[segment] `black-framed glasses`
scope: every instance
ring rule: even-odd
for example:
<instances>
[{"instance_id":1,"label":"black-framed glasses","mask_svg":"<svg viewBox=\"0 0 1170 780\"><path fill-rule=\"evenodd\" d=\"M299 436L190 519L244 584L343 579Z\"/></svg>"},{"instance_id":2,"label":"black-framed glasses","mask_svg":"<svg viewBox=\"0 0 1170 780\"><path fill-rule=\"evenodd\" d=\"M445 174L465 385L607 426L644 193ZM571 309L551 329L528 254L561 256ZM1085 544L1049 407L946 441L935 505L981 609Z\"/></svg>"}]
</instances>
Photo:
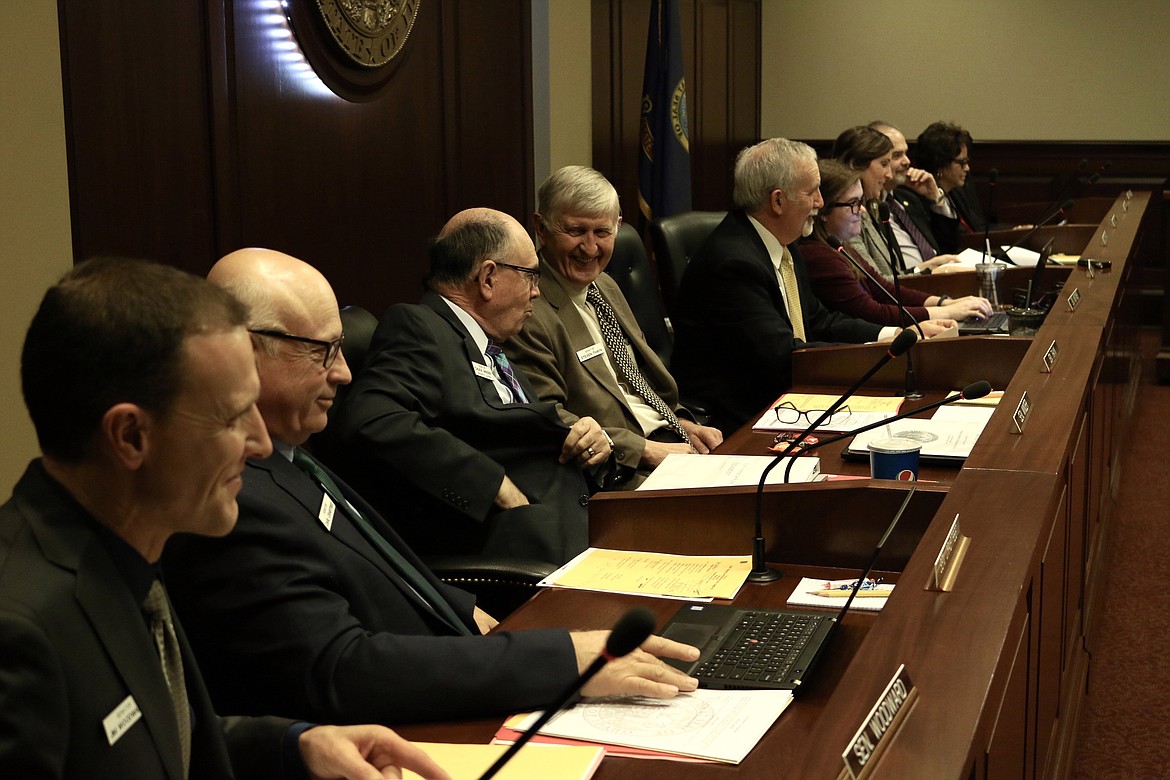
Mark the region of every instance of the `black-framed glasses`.
<instances>
[{"instance_id":1,"label":"black-framed glasses","mask_svg":"<svg viewBox=\"0 0 1170 780\"><path fill-rule=\"evenodd\" d=\"M836 202L829 204L826 210L834 208L847 208L854 214L859 214L863 207L863 200L860 198L856 198L845 202Z\"/></svg>"},{"instance_id":2,"label":"black-framed glasses","mask_svg":"<svg viewBox=\"0 0 1170 780\"><path fill-rule=\"evenodd\" d=\"M531 286L534 287L539 287L541 275L541 272L538 267L534 268L525 267L496 260L492 260L496 265L512 269L527 275Z\"/></svg>"},{"instance_id":3,"label":"black-framed glasses","mask_svg":"<svg viewBox=\"0 0 1170 780\"><path fill-rule=\"evenodd\" d=\"M969 157L963 157L961 158L954 158L951 162L962 168L970 166L971 161Z\"/></svg>"},{"instance_id":4,"label":"black-framed glasses","mask_svg":"<svg viewBox=\"0 0 1170 780\"><path fill-rule=\"evenodd\" d=\"M806 424L810 424L817 420L826 410L811 410L803 411L798 409L788 400L773 407L777 422L787 425L799 423L803 420ZM849 405L842 405L818 427L829 428L842 425L848 422L851 416L851 411Z\"/></svg>"},{"instance_id":5,"label":"black-framed glasses","mask_svg":"<svg viewBox=\"0 0 1170 780\"><path fill-rule=\"evenodd\" d=\"M307 344L323 351L323 359L322 364L325 369L330 368L334 363L345 339L344 330L338 338L327 341L285 333L281 331L262 329L249 329L249 333L290 341Z\"/></svg>"}]
</instances>

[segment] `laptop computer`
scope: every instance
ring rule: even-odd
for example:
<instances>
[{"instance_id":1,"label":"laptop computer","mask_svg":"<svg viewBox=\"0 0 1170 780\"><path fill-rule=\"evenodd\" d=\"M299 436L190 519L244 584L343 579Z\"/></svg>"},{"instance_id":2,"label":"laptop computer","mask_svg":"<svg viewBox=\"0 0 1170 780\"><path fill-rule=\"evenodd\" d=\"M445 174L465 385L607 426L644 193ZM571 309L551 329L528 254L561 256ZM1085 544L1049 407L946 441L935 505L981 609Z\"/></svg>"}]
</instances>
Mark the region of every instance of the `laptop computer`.
<instances>
[{"instance_id":1,"label":"laptop computer","mask_svg":"<svg viewBox=\"0 0 1170 780\"><path fill-rule=\"evenodd\" d=\"M959 335L982 335L998 333L1007 333L1009 329L1009 318L1007 312L994 312L988 319L978 319L970 318L959 322ZM1053 239L1050 239L1041 250L1032 274L1028 288L1030 292L1025 295L1028 305L1031 305L1031 300L1040 292L1043 273L1052 249Z\"/></svg>"},{"instance_id":2,"label":"laptop computer","mask_svg":"<svg viewBox=\"0 0 1170 780\"><path fill-rule=\"evenodd\" d=\"M666 661L699 680L700 687L716 689L775 689L797 691L815 667L835 630L850 608L859 589L870 573L884 545L904 513L916 489L912 487L877 545L867 565L855 584L852 592L838 613L805 610L749 608L726 605L699 604L683 606L666 625L659 635L701 648L700 658L696 662Z\"/></svg>"}]
</instances>

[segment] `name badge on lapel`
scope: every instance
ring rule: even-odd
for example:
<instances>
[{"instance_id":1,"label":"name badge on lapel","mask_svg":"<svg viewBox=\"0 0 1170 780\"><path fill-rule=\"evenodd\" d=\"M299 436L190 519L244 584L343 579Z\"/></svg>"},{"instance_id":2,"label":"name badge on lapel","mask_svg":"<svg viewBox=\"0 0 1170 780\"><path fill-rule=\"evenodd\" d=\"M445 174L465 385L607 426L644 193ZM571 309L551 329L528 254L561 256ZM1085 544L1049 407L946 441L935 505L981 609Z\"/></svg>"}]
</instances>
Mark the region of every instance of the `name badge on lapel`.
<instances>
[{"instance_id":1,"label":"name badge on lapel","mask_svg":"<svg viewBox=\"0 0 1170 780\"><path fill-rule=\"evenodd\" d=\"M336 506L334 502L327 493L323 493L321 505L318 514L318 518L327 531L331 532L331 528L336 510Z\"/></svg>"},{"instance_id":2,"label":"name badge on lapel","mask_svg":"<svg viewBox=\"0 0 1170 780\"><path fill-rule=\"evenodd\" d=\"M590 346L577 351L577 357L580 362L583 363L602 354L604 350L603 344L594 344Z\"/></svg>"},{"instance_id":3,"label":"name badge on lapel","mask_svg":"<svg viewBox=\"0 0 1170 780\"><path fill-rule=\"evenodd\" d=\"M101 721L109 744L111 747L143 716L133 696L128 696Z\"/></svg>"},{"instance_id":4,"label":"name badge on lapel","mask_svg":"<svg viewBox=\"0 0 1170 780\"><path fill-rule=\"evenodd\" d=\"M493 372L492 368L484 364L476 362L471 362L471 366L476 376L490 381L495 379L495 375Z\"/></svg>"}]
</instances>

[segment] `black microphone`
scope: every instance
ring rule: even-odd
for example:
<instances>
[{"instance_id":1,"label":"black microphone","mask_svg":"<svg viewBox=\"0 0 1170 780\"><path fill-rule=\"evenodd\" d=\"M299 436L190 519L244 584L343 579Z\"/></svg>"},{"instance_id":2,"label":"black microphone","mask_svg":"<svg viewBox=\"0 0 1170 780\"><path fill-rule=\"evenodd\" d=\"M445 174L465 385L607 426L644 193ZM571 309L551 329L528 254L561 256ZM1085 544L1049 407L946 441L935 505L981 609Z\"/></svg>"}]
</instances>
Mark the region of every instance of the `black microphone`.
<instances>
[{"instance_id":1,"label":"black microphone","mask_svg":"<svg viewBox=\"0 0 1170 780\"><path fill-rule=\"evenodd\" d=\"M761 475L757 488L755 507L755 533L753 541L753 566L747 577L747 581L755 583L765 583L774 581L780 578L780 573L766 566L765 559L765 541L762 530L762 494L767 476L792 449L802 443L818 425L828 418L850 397L889 361L909 351L919 338L913 329L903 329L891 342L888 348L871 369L849 388L814 421L802 431L785 452L778 455L766 466ZM785 477L786 483L791 470L791 463Z\"/></svg>"},{"instance_id":2,"label":"black microphone","mask_svg":"<svg viewBox=\"0 0 1170 780\"><path fill-rule=\"evenodd\" d=\"M643 643L653 631L657 622L654 614L646 607L635 607L627 612L613 628L602 653L559 698L553 706L546 709L541 715L492 765L479 779L488 780L496 775L503 767L569 700L579 690L608 662L627 655Z\"/></svg>"},{"instance_id":3,"label":"black microphone","mask_svg":"<svg viewBox=\"0 0 1170 780\"><path fill-rule=\"evenodd\" d=\"M1009 253L1011 249L1021 246L1024 242L1039 230L1055 220L1062 215L1074 205L1074 201L1070 199L1061 204L1058 209L1039 222L1007 248L997 247L992 250L993 254L996 258L1013 265L1017 265L1010 258Z\"/></svg>"},{"instance_id":4,"label":"black microphone","mask_svg":"<svg viewBox=\"0 0 1170 780\"><path fill-rule=\"evenodd\" d=\"M845 247L835 236L829 235L826 239L827 244L842 256L869 279L892 303L898 307L902 314L918 331L920 337L925 339L926 337L919 324L912 316L897 297L888 290L875 275L868 270L863 264L847 253Z\"/></svg>"},{"instance_id":5,"label":"black microphone","mask_svg":"<svg viewBox=\"0 0 1170 780\"><path fill-rule=\"evenodd\" d=\"M961 400L974 400L988 395L992 389L989 381L981 380L968 385L958 392L940 400L858 428L814 443L802 446L799 453L793 452L793 448L800 442L794 442L778 456L782 458L786 457L790 459L789 471L797 456L813 450L901 420Z\"/></svg>"},{"instance_id":6,"label":"black microphone","mask_svg":"<svg viewBox=\"0 0 1170 780\"><path fill-rule=\"evenodd\" d=\"M900 304L901 297L899 268L905 270L905 263L890 222L891 214L888 203L883 200L877 202L877 210L883 236L889 253L894 259L891 269L895 295L899 303L900 309L906 320L906 327L917 327L919 334L925 337L921 327ZM908 356L906 367L904 397L914 399L923 397L922 393L917 390L912 356Z\"/></svg>"},{"instance_id":7,"label":"black microphone","mask_svg":"<svg viewBox=\"0 0 1170 780\"><path fill-rule=\"evenodd\" d=\"M986 249L989 245L989 237L990 227L994 213L994 198L996 190L995 186L998 178L998 169L992 168L988 173L989 193L987 218L985 220L984 260L986 263Z\"/></svg>"}]
</instances>

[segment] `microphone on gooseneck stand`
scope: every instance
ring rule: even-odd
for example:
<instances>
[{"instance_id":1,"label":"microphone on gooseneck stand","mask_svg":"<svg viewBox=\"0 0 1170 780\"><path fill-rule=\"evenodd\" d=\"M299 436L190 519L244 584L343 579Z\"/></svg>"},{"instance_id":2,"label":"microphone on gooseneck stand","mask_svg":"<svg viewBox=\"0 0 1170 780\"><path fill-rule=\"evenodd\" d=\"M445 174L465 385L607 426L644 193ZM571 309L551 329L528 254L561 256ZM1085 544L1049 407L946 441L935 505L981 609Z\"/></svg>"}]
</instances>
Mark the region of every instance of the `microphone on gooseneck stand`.
<instances>
[{"instance_id":1,"label":"microphone on gooseneck stand","mask_svg":"<svg viewBox=\"0 0 1170 780\"><path fill-rule=\"evenodd\" d=\"M888 204L884 201L876 201L879 224L889 252L896 260L892 267L892 274L895 293L902 315L906 322L906 327L916 327L920 335L925 338L922 328L900 303L901 299L899 266L904 267L901 251L893 232L890 222L891 214ZM923 397L923 393L917 390L912 356L907 356L907 362L905 378L905 388L902 394L905 398L918 399Z\"/></svg>"},{"instance_id":2,"label":"microphone on gooseneck stand","mask_svg":"<svg viewBox=\"0 0 1170 780\"><path fill-rule=\"evenodd\" d=\"M746 580L755 583L765 583L774 581L780 578L780 574L765 564L765 542L762 529L762 495L767 476L788 453L795 453L794 449L807 439L814 429L833 414L866 382L889 361L907 352L916 342L918 337L913 329L905 329L894 338L886 352L878 360L873 367L847 390L802 431L784 452L777 455L763 470L757 488L755 507L755 521L753 545L753 567ZM791 471L791 462L785 474L786 484Z\"/></svg>"},{"instance_id":3,"label":"microphone on gooseneck stand","mask_svg":"<svg viewBox=\"0 0 1170 780\"><path fill-rule=\"evenodd\" d=\"M901 312L903 317L910 321L922 339L926 338L919 324L912 316L897 297L890 292L881 281L862 263L849 254L843 244L834 236L830 235L826 240L829 246L837 252L859 271L868 278L875 288L879 289Z\"/></svg>"},{"instance_id":4,"label":"microphone on gooseneck stand","mask_svg":"<svg viewBox=\"0 0 1170 780\"><path fill-rule=\"evenodd\" d=\"M1059 208L1050 214L1038 223L1030 230L1017 239L1012 245L1006 248L1000 247L993 248L992 251L996 258L1005 262L1015 265L1011 260L1009 254L1010 250L1020 246L1039 230L1049 224L1055 221L1074 205L1074 201L1070 199L1061 204Z\"/></svg>"},{"instance_id":5,"label":"microphone on gooseneck stand","mask_svg":"<svg viewBox=\"0 0 1170 780\"><path fill-rule=\"evenodd\" d=\"M643 607L636 607L625 614L613 628L602 653L558 699L554 705L546 709L541 715L479 779L488 780L496 775L503 767L567 702L575 694L608 662L627 655L643 643L654 630L657 620L651 611Z\"/></svg>"},{"instance_id":6,"label":"microphone on gooseneck stand","mask_svg":"<svg viewBox=\"0 0 1170 780\"><path fill-rule=\"evenodd\" d=\"M998 169L992 168L988 173L989 193L987 218L985 219L984 252L984 262L987 262L987 247L989 247L989 238L990 226L994 213L994 198L996 190L996 184L998 176Z\"/></svg>"}]
</instances>

